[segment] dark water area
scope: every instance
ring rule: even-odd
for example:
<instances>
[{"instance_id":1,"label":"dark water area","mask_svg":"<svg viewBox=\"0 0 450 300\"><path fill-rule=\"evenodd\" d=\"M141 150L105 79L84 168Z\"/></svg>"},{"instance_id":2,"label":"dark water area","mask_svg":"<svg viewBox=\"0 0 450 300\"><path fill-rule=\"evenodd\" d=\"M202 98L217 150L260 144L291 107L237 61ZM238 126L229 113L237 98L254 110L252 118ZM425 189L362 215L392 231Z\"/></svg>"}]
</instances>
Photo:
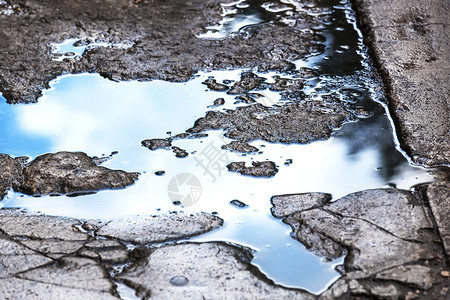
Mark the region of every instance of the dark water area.
<instances>
[{"instance_id":1,"label":"dark water area","mask_svg":"<svg viewBox=\"0 0 450 300\"><path fill-rule=\"evenodd\" d=\"M221 39L226 38L238 32L245 32L245 29L252 26L262 25L268 23L279 23L287 25L292 22L289 17L295 9L295 6L288 2L278 1L252 0L244 0L222 5L223 11L222 15L224 19L218 24L207 27L208 31L206 33L199 36L200 38L215 39Z\"/></svg>"},{"instance_id":2,"label":"dark water area","mask_svg":"<svg viewBox=\"0 0 450 300\"><path fill-rule=\"evenodd\" d=\"M248 70L226 70L198 73L196 78L184 83L173 83L156 80L148 82L112 82L96 74L63 75L53 81L36 104L10 105L0 96L0 153L33 158L44 153L60 151L82 151L92 156L102 157L114 152L119 152L104 163L105 167L142 172L137 184L123 190L105 191L77 197L59 196L32 197L10 191L4 200L0 202L0 207L21 207L51 215L70 216L80 218L112 218L125 215L142 214L158 214L174 210L214 212L224 219L224 226L218 230L187 240L196 242L211 241L223 241L246 246L256 250L252 263L276 283L289 287L302 288L314 293L322 292L341 275L333 268L344 261L344 257L331 261L325 261L314 255L289 235L291 229L270 214L270 199L272 195L312 192L329 192L335 200L350 193L367 189L393 186L408 190L420 183L434 181L427 169L411 165L404 153L399 150L398 143L386 106L382 85L373 68L349 2L329 0L311 4L309 8L324 7L326 12L314 17L322 19L322 26L312 29L320 34L323 41L311 56L295 62L296 68L312 70L315 75L305 80L305 87L299 92L310 101L320 101L331 98L360 111L356 119L348 122L334 132L330 139L306 144L287 144L252 141L250 145L259 148L262 152L244 156L221 149L221 145L231 142L220 130L209 131L206 138L177 140L173 144L188 151L189 157L177 159L171 151L161 150L151 151L141 146L141 141L150 138L160 138L183 132L209 110L221 111L247 105L235 101L234 95L208 90L202 82L212 75L218 82L239 81L240 73ZM224 5L224 20L199 38L224 38L252 26L264 26L278 21L290 27L289 13L298 8L290 2L241 1ZM260 161L273 160L279 167L279 171L273 178L253 178L226 171L225 165L231 161ZM257 102L266 106L284 105L290 101L284 94L267 89L257 92L263 95ZM199 193L192 195L192 185L176 186L176 192L172 184L181 174L189 174L198 179L195 187ZM76 37L59 46L59 55L72 52L81 56L84 48L72 50ZM191 202L173 204L173 194L190 195ZM213 151L218 159L210 163L211 168L205 169L203 165L208 151ZM256 73L271 83L274 76L294 77L294 75L272 73ZM224 105L212 109L211 104L219 97L224 99ZM241 208L229 203L233 200L238 200L248 205Z\"/></svg>"}]
</instances>

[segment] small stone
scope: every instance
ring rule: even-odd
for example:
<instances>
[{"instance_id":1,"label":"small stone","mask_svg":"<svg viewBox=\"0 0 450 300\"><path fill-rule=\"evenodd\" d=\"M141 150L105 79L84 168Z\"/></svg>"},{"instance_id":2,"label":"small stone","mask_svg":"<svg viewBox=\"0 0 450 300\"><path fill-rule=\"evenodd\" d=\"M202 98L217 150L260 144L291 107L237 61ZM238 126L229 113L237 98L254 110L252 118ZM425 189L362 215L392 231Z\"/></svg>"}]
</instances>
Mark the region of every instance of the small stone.
<instances>
[{"instance_id":1,"label":"small stone","mask_svg":"<svg viewBox=\"0 0 450 300\"><path fill-rule=\"evenodd\" d=\"M161 176L165 174L165 171L159 170L161 171L156 171L154 174L158 176Z\"/></svg>"},{"instance_id":2,"label":"small stone","mask_svg":"<svg viewBox=\"0 0 450 300\"><path fill-rule=\"evenodd\" d=\"M232 201L231 199L230 204L238 208L243 208L248 206L248 205L241 201L236 199L233 200Z\"/></svg>"},{"instance_id":3,"label":"small stone","mask_svg":"<svg viewBox=\"0 0 450 300\"><path fill-rule=\"evenodd\" d=\"M187 151L181 148L174 146L173 145L172 149L175 154L176 157L179 158L183 158L188 156L189 155Z\"/></svg>"},{"instance_id":4,"label":"small stone","mask_svg":"<svg viewBox=\"0 0 450 300\"><path fill-rule=\"evenodd\" d=\"M395 286L391 284L390 285L384 286L381 285L377 286L373 286L370 291L374 295L385 298L395 298L398 294L398 292Z\"/></svg>"},{"instance_id":5,"label":"small stone","mask_svg":"<svg viewBox=\"0 0 450 300\"><path fill-rule=\"evenodd\" d=\"M213 108L224 105L225 103L225 102L224 98L216 98L218 99L214 100L213 105L208 106L208 108Z\"/></svg>"},{"instance_id":6,"label":"small stone","mask_svg":"<svg viewBox=\"0 0 450 300\"><path fill-rule=\"evenodd\" d=\"M141 143L142 146L146 147L151 150L161 149L170 147L172 145L170 139L146 139L148 140L143 140Z\"/></svg>"},{"instance_id":7,"label":"small stone","mask_svg":"<svg viewBox=\"0 0 450 300\"><path fill-rule=\"evenodd\" d=\"M408 292L405 296L405 300L410 300L417 299L418 297L418 295L413 292Z\"/></svg>"},{"instance_id":8,"label":"small stone","mask_svg":"<svg viewBox=\"0 0 450 300\"><path fill-rule=\"evenodd\" d=\"M278 168L276 167L275 163L271 161L267 161L261 162L253 161L251 167L245 166L245 162L233 162L227 165L228 170L232 172L236 172L245 175L257 177L272 177L278 172Z\"/></svg>"},{"instance_id":9,"label":"small stone","mask_svg":"<svg viewBox=\"0 0 450 300\"><path fill-rule=\"evenodd\" d=\"M175 276L170 279L170 283L175 286L182 286L186 285L189 281L186 277L182 276Z\"/></svg>"},{"instance_id":10,"label":"small stone","mask_svg":"<svg viewBox=\"0 0 450 300\"><path fill-rule=\"evenodd\" d=\"M450 272L448 271L441 271L441 276L446 277L450 277Z\"/></svg>"}]
</instances>

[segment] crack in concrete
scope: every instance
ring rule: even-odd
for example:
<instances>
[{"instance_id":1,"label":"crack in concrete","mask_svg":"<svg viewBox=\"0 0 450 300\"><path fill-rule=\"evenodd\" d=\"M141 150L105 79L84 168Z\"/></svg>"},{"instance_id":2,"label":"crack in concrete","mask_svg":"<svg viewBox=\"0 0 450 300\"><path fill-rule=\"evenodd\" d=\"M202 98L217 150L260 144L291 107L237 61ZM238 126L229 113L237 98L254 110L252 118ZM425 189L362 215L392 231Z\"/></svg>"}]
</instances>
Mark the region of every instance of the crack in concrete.
<instances>
[{"instance_id":1,"label":"crack in concrete","mask_svg":"<svg viewBox=\"0 0 450 300\"><path fill-rule=\"evenodd\" d=\"M365 222L388 234L394 237L404 241L413 243L424 244L424 242L419 241L412 239L408 239L400 237L384 228L364 218L353 216L348 216L337 212L331 211L323 207L322 206L321 210L334 216L339 216L340 218L344 218L360 220Z\"/></svg>"},{"instance_id":2,"label":"crack in concrete","mask_svg":"<svg viewBox=\"0 0 450 300\"><path fill-rule=\"evenodd\" d=\"M29 281L39 283L46 284L54 286L66 288L70 289L86 291L90 291L104 293L110 293L112 296L117 297L110 292L112 291L102 290L98 290L86 288L78 288L76 287L63 285L52 282L48 282L34 279L26 278L16 276L12 276L17 279Z\"/></svg>"},{"instance_id":3,"label":"crack in concrete","mask_svg":"<svg viewBox=\"0 0 450 300\"><path fill-rule=\"evenodd\" d=\"M444 239L443 239L436 220L436 217L433 212L431 208L431 207L426 191L427 186L425 185L423 186L418 188L418 197L421 199L428 209L429 217L430 215L430 220L433 226L434 231L438 238L440 242L441 243L439 243L443 253L447 266L450 270L450 258L447 254L445 247Z\"/></svg>"}]
</instances>

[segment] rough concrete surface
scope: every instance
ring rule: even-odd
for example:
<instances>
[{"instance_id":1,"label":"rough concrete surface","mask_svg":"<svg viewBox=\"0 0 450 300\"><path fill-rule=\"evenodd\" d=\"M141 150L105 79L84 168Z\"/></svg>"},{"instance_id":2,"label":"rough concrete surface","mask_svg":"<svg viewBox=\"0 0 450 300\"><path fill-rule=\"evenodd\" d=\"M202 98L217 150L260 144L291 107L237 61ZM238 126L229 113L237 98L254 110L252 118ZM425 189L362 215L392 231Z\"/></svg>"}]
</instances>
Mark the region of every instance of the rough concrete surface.
<instances>
[{"instance_id":1,"label":"rough concrete surface","mask_svg":"<svg viewBox=\"0 0 450 300\"><path fill-rule=\"evenodd\" d=\"M304 56L320 46L321 41L319 36L306 29L318 24L322 15L318 14L314 17L307 14L308 10L307 4L300 3L302 10L295 10L292 4L275 4L290 7L293 14L289 17L296 22L291 26L286 26L277 21L255 30L250 28L246 33L237 34L234 38L218 40L201 39L196 36L207 31L206 27L217 24L221 19L222 8L219 3L230 2L217 0L169 1L162 0L146 1L112 0L45 1L7 0L0 3L0 11L0 91L10 103L36 101L42 90L48 87L48 82L56 76L69 73L96 72L110 79L117 80L137 79L141 80L158 79L174 81L183 81L189 79L196 71L205 70L244 67L257 67L261 70L283 70L293 66L286 62ZM52 51L52 44L61 42L69 38L79 39L81 44L96 42L111 43L111 47L99 47L86 51L81 58L57 60Z\"/></svg>"},{"instance_id":2,"label":"rough concrete surface","mask_svg":"<svg viewBox=\"0 0 450 300\"><path fill-rule=\"evenodd\" d=\"M449 1L441 0L412 1L406 0L393 1L388 0L354 0L362 23L368 34L373 53L383 75L388 88L391 112L397 123L399 135L402 145L415 162L428 165L450 164L450 84L450 42L449 37L450 5Z\"/></svg>"},{"instance_id":3,"label":"rough concrete surface","mask_svg":"<svg viewBox=\"0 0 450 300\"><path fill-rule=\"evenodd\" d=\"M121 295L118 286L122 282L131 287L138 298L175 299L201 299L202 295L209 299L308 299L314 299L313 295L301 290L287 289L274 284L249 263L253 256L249 249L220 243L187 243L167 245L161 243L182 239L211 230L221 225L223 221L212 215L179 213L157 216L139 216L127 219L123 218L109 221L81 220L35 214L23 210L7 209L0 209L0 299L120 299Z\"/></svg>"},{"instance_id":4,"label":"rough concrete surface","mask_svg":"<svg viewBox=\"0 0 450 300\"><path fill-rule=\"evenodd\" d=\"M247 250L220 243L205 243L201 244L183 244L159 248L154 250L149 257L126 269L118 278L137 290L139 297L155 299L314 299L314 296L299 290L291 290L274 285L268 281L261 280L256 276L257 272L249 264L252 258L251 252ZM177 276L177 282L173 278Z\"/></svg>"},{"instance_id":5,"label":"rough concrete surface","mask_svg":"<svg viewBox=\"0 0 450 300\"><path fill-rule=\"evenodd\" d=\"M419 197L409 192L395 189L378 189L354 193L330 203L318 201L319 194L315 193L273 197L274 206L272 211L283 217L283 221L293 228L293 237L301 242L310 250L327 259L335 258L346 254L344 265L340 270L343 275L331 288L320 296L321 299L345 299L357 296L395 299L404 298L409 294L425 299L439 298L448 284L448 279L442 276L441 272L448 270L442 244L430 218L430 210ZM287 201L292 201L294 208L298 208L297 212L285 211Z\"/></svg>"}]
</instances>

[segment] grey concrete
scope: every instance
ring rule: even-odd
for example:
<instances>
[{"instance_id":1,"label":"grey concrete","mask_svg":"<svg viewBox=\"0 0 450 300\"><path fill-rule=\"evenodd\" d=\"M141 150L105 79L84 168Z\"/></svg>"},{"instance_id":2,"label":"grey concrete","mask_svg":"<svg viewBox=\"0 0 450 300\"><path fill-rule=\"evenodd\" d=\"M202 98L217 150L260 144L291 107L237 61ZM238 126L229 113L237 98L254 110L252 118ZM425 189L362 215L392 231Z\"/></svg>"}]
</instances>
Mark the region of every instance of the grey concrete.
<instances>
[{"instance_id":1,"label":"grey concrete","mask_svg":"<svg viewBox=\"0 0 450 300\"><path fill-rule=\"evenodd\" d=\"M107 221L81 220L39 215L22 210L0 209L0 299L121 299L119 286L120 281L129 286L138 298L175 299L199 299L203 296L210 299L315 299L313 295L301 290L288 289L274 284L250 264L253 255L249 249L218 243L186 243L167 246L159 243L185 238L190 235L207 231L220 226L222 222L219 218L205 214L188 214L184 213L155 216L145 216Z\"/></svg>"},{"instance_id":2,"label":"grey concrete","mask_svg":"<svg viewBox=\"0 0 450 300\"><path fill-rule=\"evenodd\" d=\"M450 42L449 38L450 2L445 0L420 0L415 1L405 0L354 0L362 23L367 32L372 51L383 75L388 88L390 109L397 124L402 147L406 150L415 162L429 165L450 164L450 156Z\"/></svg>"},{"instance_id":3,"label":"grey concrete","mask_svg":"<svg viewBox=\"0 0 450 300\"><path fill-rule=\"evenodd\" d=\"M315 297L300 290L291 290L274 285L268 281L260 280L264 277L249 265L252 256L250 251L219 243L205 243L201 244L185 244L163 247L154 250L148 258L139 262L117 277L137 290L139 296L146 300L151 294L151 299L314 299ZM184 280L178 284L173 282L174 277L180 277Z\"/></svg>"},{"instance_id":4,"label":"grey concrete","mask_svg":"<svg viewBox=\"0 0 450 300\"><path fill-rule=\"evenodd\" d=\"M291 226L294 238L300 241L310 250L326 259L331 259L346 255L344 265L339 269L343 276L327 291L319 297L324 299L347 298L352 296L363 295L371 297L403 298L410 292L421 298L434 297L439 294L446 285L443 277L440 272L448 270L442 245L438 241L439 237L434 230L429 208L423 204L422 199L409 192L395 189L380 189L358 192L328 203L320 198L318 193L281 196L274 197L272 212L284 218L283 221ZM290 201L293 206L286 210ZM328 194L322 194L326 200Z\"/></svg>"}]
</instances>

